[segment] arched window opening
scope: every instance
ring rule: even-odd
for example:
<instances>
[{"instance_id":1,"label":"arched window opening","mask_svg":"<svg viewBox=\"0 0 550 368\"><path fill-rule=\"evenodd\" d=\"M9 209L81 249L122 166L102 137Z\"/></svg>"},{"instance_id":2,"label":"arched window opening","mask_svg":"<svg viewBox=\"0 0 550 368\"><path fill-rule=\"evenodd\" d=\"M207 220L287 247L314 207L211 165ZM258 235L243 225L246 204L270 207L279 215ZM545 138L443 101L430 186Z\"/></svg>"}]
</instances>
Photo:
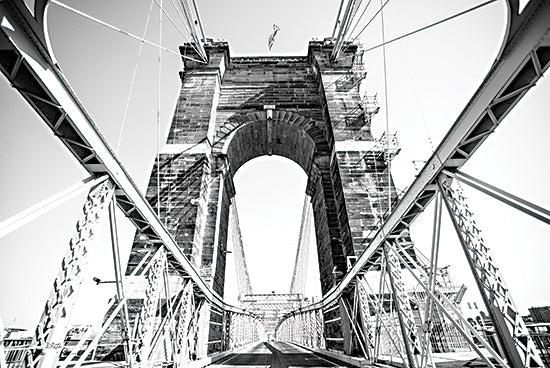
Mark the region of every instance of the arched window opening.
<instances>
[{"instance_id":1,"label":"arched window opening","mask_svg":"<svg viewBox=\"0 0 550 368\"><path fill-rule=\"evenodd\" d=\"M301 167L291 160L278 156L262 156L249 161L236 172L234 179L236 194L234 199L237 209L243 246L253 293L257 294L278 293L289 293L295 264L301 224L307 176ZM310 218L309 251L306 276L305 297L320 296L319 270L313 218ZM235 247L232 243L234 227L229 224L228 249L225 282L224 297L229 302L238 302L239 294L235 261ZM230 215L230 222L235 218ZM310 210L308 215L313 216Z\"/></svg>"}]
</instances>

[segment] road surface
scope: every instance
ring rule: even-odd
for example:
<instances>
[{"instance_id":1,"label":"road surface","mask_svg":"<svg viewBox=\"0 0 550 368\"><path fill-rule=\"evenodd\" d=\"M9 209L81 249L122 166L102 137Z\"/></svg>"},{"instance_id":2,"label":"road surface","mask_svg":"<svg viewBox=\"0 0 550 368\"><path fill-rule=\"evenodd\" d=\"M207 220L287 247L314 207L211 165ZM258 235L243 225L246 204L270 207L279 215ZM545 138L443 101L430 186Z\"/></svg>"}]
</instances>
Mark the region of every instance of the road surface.
<instances>
[{"instance_id":1,"label":"road surface","mask_svg":"<svg viewBox=\"0 0 550 368\"><path fill-rule=\"evenodd\" d=\"M275 368L302 367L342 367L313 354L306 350L285 342L264 342L255 344L225 358L208 367L221 368L237 367L248 368L266 368L270 367Z\"/></svg>"}]
</instances>

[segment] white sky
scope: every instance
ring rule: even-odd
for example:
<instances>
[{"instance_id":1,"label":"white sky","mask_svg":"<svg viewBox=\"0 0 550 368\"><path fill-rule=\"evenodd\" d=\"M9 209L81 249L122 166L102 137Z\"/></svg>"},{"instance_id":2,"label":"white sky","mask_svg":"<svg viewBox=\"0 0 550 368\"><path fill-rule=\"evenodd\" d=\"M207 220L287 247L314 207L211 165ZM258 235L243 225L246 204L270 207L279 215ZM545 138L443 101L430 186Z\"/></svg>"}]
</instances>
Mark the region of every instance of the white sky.
<instances>
[{"instance_id":1,"label":"white sky","mask_svg":"<svg viewBox=\"0 0 550 368\"><path fill-rule=\"evenodd\" d=\"M404 190L414 178L413 160L425 160L431 153L426 130L436 146L478 86L497 53L503 33L505 11L502 1L387 47L389 131L397 131L403 150L393 162L393 175L398 187ZM235 178L241 223L253 287L258 291L286 292L289 286L300 220L305 174L293 163L285 164L283 159L262 158L244 165ZM112 147L116 147L133 70L136 65L139 43L52 5L49 10L49 30L55 54L68 79ZM0 181L0 221L69 186L86 176L41 120L1 77L0 167L4 180ZM82 205L83 195L0 240L0 312L5 324L33 328L40 314ZM332 32L339 1L290 0L284 1L207 1L198 2L207 37L228 39L232 56L268 54L267 39L275 22L281 28L270 55L306 55L308 41L313 37L322 39ZM550 87L546 75L528 95L466 165L464 171L545 207L550 208L549 147L547 143ZM547 263L550 253L546 247L548 227L493 200L467 189L470 205L518 306L522 312L534 304L550 304ZM138 185L145 190L156 149L156 50L146 45L139 61L139 69L119 152L121 160ZM472 6L479 1L421 1L392 0L385 8L386 38L392 38ZM150 3L146 1L75 1L68 4L135 34L142 34ZM164 52L162 70L161 137L166 136L178 94L180 59ZM446 217L443 224L441 265L450 264L456 282L465 282L474 288L453 230ZM365 55L368 74L365 85L368 94L377 93L383 107L383 87L381 49ZM426 254L430 243L432 214L429 208L412 227L413 240ZM89 276L112 279L102 266L111 262L106 234L102 234L102 241ZM163 45L175 51L183 39L164 19ZM380 24L375 20L359 39L367 47L380 43ZM115 292L109 284L88 288L88 303ZM123 259L127 257L132 236L129 226L121 218ZM146 39L158 41L158 10L155 6ZM383 108L373 123L374 136L380 136L385 129ZM165 1L167 10L172 13L169 2ZM98 306L96 319L103 313Z\"/></svg>"}]
</instances>

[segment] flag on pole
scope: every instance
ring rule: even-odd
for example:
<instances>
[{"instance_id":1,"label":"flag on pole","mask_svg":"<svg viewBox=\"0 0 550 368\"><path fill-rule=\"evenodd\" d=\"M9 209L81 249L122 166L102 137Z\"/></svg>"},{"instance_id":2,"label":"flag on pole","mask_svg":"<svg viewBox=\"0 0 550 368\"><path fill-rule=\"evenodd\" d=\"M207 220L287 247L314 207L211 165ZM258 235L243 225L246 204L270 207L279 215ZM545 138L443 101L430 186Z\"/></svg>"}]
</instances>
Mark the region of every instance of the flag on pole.
<instances>
[{"instance_id":1,"label":"flag on pole","mask_svg":"<svg viewBox=\"0 0 550 368\"><path fill-rule=\"evenodd\" d=\"M269 36L268 43L268 47L271 52L271 50L275 40L275 38L277 34L280 29L276 24L273 24L273 28L274 32Z\"/></svg>"}]
</instances>

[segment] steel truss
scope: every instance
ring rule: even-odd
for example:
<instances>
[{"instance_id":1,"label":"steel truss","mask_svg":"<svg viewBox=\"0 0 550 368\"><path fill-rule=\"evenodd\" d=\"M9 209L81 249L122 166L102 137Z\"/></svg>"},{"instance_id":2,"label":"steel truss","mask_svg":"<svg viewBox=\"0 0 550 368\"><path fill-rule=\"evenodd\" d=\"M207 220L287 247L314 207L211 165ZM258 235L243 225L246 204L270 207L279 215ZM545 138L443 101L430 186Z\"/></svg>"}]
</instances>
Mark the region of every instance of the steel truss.
<instances>
[{"instance_id":1,"label":"steel truss","mask_svg":"<svg viewBox=\"0 0 550 368\"><path fill-rule=\"evenodd\" d=\"M501 367L536 367L540 361L530 340L523 335L524 326L490 257L472 230L462 227L468 217L458 209L462 205L440 181L444 181L447 173L455 174L550 66L550 2L542 0L531 0L519 16L516 1L509 2L510 18L504 43L497 59L480 87L404 196L381 227L365 251L340 283L328 292L322 301L290 314L279 324L278 337L311 347L324 348L328 337L324 336L323 327L332 322L324 320L323 313L342 305L351 319L352 329L366 357L377 359L381 327L391 331L384 318L384 291L388 277L399 304L406 307L407 301L399 283L400 267L405 267L414 274L424 272L418 267L410 267L414 262L405 251L399 251L397 240L434 197L440 185L447 206L451 211L475 277L485 298L493 297L495 305L488 305L505 350L506 362L461 318L461 314L443 292L425 281L435 273L418 279L435 306L445 313L468 342L473 344L471 334L478 338ZM3 20L0 32L0 70L86 170L95 177L106 176L99 206L90 192L85 210L91 213L78 228L84 231L101 216L95 216L106 209L110 196L147 242L158 247L155 262L151 261L137 276L146 281L146 294L140 315L133 325L125 319L128 297L121 293L121 288L101 331L105 331L119 314L128 365L149 366L157 354L164 354L161 360L180 364L207 356L208 330L214 324L222 324L225 332L221 339L227 348L236 348L256 339L262 334L258 320L243 310L227 305L212 291L186 259L114 154L74 93L50 53L44 26L44 16L48 0L36 0L33 16L22 0L0 1L0 16ZM82 254L78 244L89 241L90 235L73 241L56 282L35 337L35 345L29 351L29 366L53 366L58 356L51 351L41 353L48 344L62 343L67 328L61 323L70 313L73 297L78 291ZM351 311L341 296L365 282L363 274L378 264L382 249L395 255L386 258L386 272L382 275L378 294L357 290L354 303L357 308ZM402 360L414 366L417 339L424 340L427 334L414 334L407 310L398 312L403 340L392 340ZM168 290L166 278L168 268L181 279L181 290ZM99 343L99 333L79 357L76 365L80 366ZM376 315L374 338L368 323L360 323L368 315ZM357 9L350 0L346 17L350 17ZM178 337L171 348L167 342L171 333ZM487 284L480 279L491 276L495 283ZM161 299L167 306L164 312L158 312ZM213 314L221 316L221 322L213 322ZM359 319L354 318L358 310L365 316ZM424 366L429 359L422 359L420 365ZM513 308L508 316L504 308ZM122 277L116 284L124 284ZM486 358L488 366L495 366Z\"/></svg>"},{"instance_id":2,"label":"steel truss","mask_svg":"<svg viewBox=\"0 0 550 368\"><path fill-rule=\"evenodd\" d=\"M101 337L111 328L120 329L120 337L114 344L123 346L125 363L131 367L149 366L159 361L184 365L188 362L206 358L210 344L221 343L223 349L235 348L256 340L263 334L257 318L242 309L226 304L200 277L197 271L187 260L117 158L72 90L51 54L44 26L47 0L36 0L33 16L23 0L0 1L0 16L2 23L0 30L0 70L13 86L37 112L54 134L68 149L91 176L84 185L94 184L84 207L83 218L77 223L77 232L72 240L30 347L24 347L28 367L74 364L77 368L95 356L105 346ZM74 347L65 346L68 320L82 281L86 252L109 206L111 232L117 289L117 293L109 307L106 320L94 335L89 330ZM111 197L122 212L135 226L142 240L154 250L131 276L123 276L120 268L114 207L110 202ZM129 279L145 286L144 291L138 298L142 304L137 320L130 321L128 315L130 296L137 292L128 287ZM47 211L60 200L56 196L49 202L40 204L41 210ZM192 20L199 18L194 2L186 7ZM212 340L211 333L216 325L223 334L218 341ZM200 34L196 40L202 51L204 40L202 30L197 29ZM73 188L66 193L60 193L61 201L74 194ZM10 231L16 227L10 223L3 230ZM66 360L59 360L60 350L65 353ZM29 220L23 215L14 224ZM180 287L171 290L172 283Z\"/></svg>"},{"instance_id":3,"label":"steel truss","mask_svg":"<svg viewBox=\"0 0 550 368\"><path fill-rule=\"evenodd\" d=\"M50 367L56 364L58 356L58 350L50 347L63 346L72 310L76 301L76 297L84 278L87 261L87 257L97 235L114 192L114 186L112 182L105 180L103 182L95 186L90 190L83 208L81 216L76 225L76 231L69 243L69 248L62 261L61 267L54 282L53 288L47 301L42 315L40 319L31 345L39 347L32 350L28 350L27 365L31 367L40 366Z\"/></svg>"},{"instance_id":4,"label":"steel truss","mask_svg":"<svg viewBox=\"0 0 550 368\"><path fill-rule=\"evenodd\" d=\"M466 202L464 195L460 191L452 190L448 180L440 180L438 186L443 195L444 202L449 212L473 275L497 333L507 359L512 367L543 367L542 361L536 349L533 341L514 303L502 276L482 238Z\"/></svg>"},{"instance_id":5,"label":"steel truss","mask_svg":"<svg viewBox=\"0 0 550 368\"><path fill-rule=\"evenodd\" d=\"M505 40L498 56L484 81L441 143L408 190L381 227L362 255L344 277L341 283L329 291L322 301L291 314L279 325L289 330L288 320L295 319L295 313L305 313L326 308L342 299L343 294L357 287L364 312L370 310L377 315L374 341L368 340L373 327L363 319L363 330L364 346L373 346L374 357L379 356L380 333L385 321L378 303L367 300L370 294L363 292L363 274L380 266L381 250L387 250L388 244L394 244L437 194L440 180L453 176L534 217L547 223L549 211L536 206L459 172L464 164L550 66L550 3L543 1L531 1L519 16L517 2L509 2L510 19ZM464 218L454 212L453 216L474 275L479 281L481 293L485 295L487 309L492 311L492 318L503 345L505 360L494 351L485 340L473 331L450 300L442 304L444 293L436 286L435 279L437 256L431 258L430 274L424 274L424 281L418 280L430 297L425 314L424 331L412 341L412 327L406 311L401 311L400 324L403 335L409 334L403 340L405 349L400 350L399 343L394 343L404 363L403 353L406 349L408 366L413 367L418 362L414 356L416 342L423 344L420 365L425 367L429 361L428 341L431 329L431 309L437 307L455 326L472 347L489 366L495 366L474 345L471 335L480 340L500 366L521 367L538 367L541 363L533 344L502 280L489 256L480 254L476 247L470 244L478 237L463 228ZM395 281L391 281L394 296L403 306L406 302ZM444 200L448 208L455 209L459 206L450 197L446 188ZM394 256L385 256L389 270L398 271ZM400 266L411 267L412 259L401 260ZM365 349L365 357L371 359L369 349ZM384 294L381 281L381 287L378 293L382 298ZM436 245L439 235L434 235L434 250ZM399 252L400 257L408 256L407 252ZM482 254L486 250L485 246L480 247ZM436 228L439 222L436 218Z\"/></svg>"}]
</instances>

